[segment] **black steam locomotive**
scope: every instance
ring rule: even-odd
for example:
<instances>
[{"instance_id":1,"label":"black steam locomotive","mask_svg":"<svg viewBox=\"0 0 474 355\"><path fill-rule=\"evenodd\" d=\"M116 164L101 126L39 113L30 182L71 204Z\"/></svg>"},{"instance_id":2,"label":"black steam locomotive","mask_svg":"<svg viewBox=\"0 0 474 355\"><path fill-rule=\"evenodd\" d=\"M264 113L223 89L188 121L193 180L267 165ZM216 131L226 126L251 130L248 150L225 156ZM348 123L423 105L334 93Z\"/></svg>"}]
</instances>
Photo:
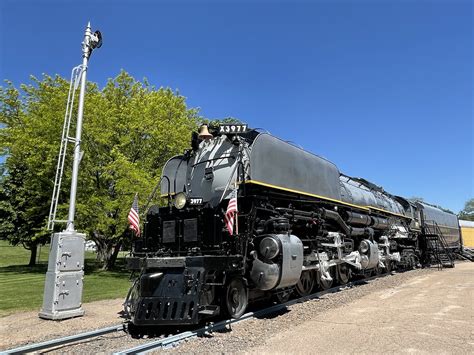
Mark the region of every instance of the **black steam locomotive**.
<instances>
[{"instance_id":1,"label":"black steam locomotive","mask_svg":"<svg viewBox=\"0 0 474 355\"><path fill-rule=\"evenodd\" d=\"M128 260L128 267L139 274L130 290L125 306L130 325L137 328L153 325L170 325L195 324L208 317L219 315L238 318L245 312L249 301L272 297L282 303L293 294L308 295L316 289L328 289L335 283L345 284L353 277L388 272L395 268L412 268L434 262L446 266L454 266L452 253L462 248L457 216L430 205L391 195L378 186L363 179L342 175L334 164L271 135L250 129L245 125L223 125L210 129L205 125L193 136L190 150L169 160L162 171L161 194L169 203L164 207L153 206L148 210L144 230L144 237L135 243L133 254ZM230 210L230 205L236 204L237 213Z\"/></svg>"}]
</instances>

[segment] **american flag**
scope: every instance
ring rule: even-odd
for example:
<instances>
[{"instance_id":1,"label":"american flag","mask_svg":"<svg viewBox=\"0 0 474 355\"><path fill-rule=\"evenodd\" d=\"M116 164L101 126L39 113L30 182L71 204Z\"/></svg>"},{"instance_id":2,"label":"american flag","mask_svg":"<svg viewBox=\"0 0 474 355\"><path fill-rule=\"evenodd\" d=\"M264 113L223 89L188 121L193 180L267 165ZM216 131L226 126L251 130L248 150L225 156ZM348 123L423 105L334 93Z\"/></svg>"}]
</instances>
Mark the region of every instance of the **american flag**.
<instances>
[{"instance_id":1,"label":"american flag","mask_svg":"<svg viewBox=\"0 0 474 355\"><path fill-rule=\"evenodd\" d=\"M227 229L230 235L233 235L234 227L234 219L237 213L238 213L237 204L237 188L236 188L231 192L231 197L228 204L227 209L225 213L225 221Z\"/></svg>"},{"instance_id":2,"label":"american flag","mask_svg":"<svg viewBox=\"0 0 474 355\"><path fill-rule=\"evenodd\" d=\"M138 194L136 194L133 202L132 206L128 215L128 220L130 224L130 228L134 231L137 236L140 236L139 216L138 203Z\"/></svg>"}]
</instances>

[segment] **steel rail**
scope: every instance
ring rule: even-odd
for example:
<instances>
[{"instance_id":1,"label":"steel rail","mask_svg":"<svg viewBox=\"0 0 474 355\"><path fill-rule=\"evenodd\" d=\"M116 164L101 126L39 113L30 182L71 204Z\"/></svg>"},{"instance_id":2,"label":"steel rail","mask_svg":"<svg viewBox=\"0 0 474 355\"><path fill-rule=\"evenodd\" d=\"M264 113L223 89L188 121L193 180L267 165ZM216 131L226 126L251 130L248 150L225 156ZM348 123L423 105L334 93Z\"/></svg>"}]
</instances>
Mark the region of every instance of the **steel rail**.
<instances>
[{"instance_id":1,"label":"steel rail","mask_svg":"<svg viewBox=\"0 0 474 355\"><path fill-rule=\"evenodd\" d=\"M94 337L123 330L124 328L124 324L120 324L113 326L99 329L74 335L54 339L40 343L36 343L16 348L6 350L0 352L0 354L21 354L33 352L41 350L55 347L61 345L69 344L74 342Z\"/></svg>"},{"instance_id":2,"label":"steel rail","mask_svg":"<svg viewBox=\"0 0 474 355\"><path fill-rule=\"evenodd\" d=\"M359 280L351 281L344 285L339 285L332 288L302 297L280 304L275 305L261 310L246 313L237 319L229 319L212 324L207 325L194 331L188 331L156 340L114 353L114 355L141 354L145 354L150 351L158 349L164 349L172 347L184 340L225 328L228 325L274 313L287 308L289 306L299 303L318 298L327 294L333 293L365 283L366 283L375 279L390 275L393 273L387 273Z\"/></svg>"}]
</instances>

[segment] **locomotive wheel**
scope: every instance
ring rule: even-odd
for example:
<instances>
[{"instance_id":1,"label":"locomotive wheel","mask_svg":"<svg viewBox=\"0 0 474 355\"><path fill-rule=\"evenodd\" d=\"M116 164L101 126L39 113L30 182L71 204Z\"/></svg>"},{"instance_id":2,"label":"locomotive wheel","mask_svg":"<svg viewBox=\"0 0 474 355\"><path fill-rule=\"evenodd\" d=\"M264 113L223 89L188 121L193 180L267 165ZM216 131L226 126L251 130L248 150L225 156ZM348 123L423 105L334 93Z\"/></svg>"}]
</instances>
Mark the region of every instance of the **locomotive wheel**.
<instances>
[{"instance_id":1,"label":"locomotive wheel","mask_svg":"<svg viewBox=\"0 0 474 355\"><path fill-rule=\"evenodd\" d=\"M298 295L302 297L306 296L312 293L315 283L315 276L313 271L309 270L310 271L303 271L297 284L295 290L297 294Z\"/></svg>"},{"instance_id":2,"label":"locomotive wheel","mask_svg":"<svg viewBox=\"0 0 474 355\"><path fill-rule=\"evenodd\" d=\"M243 315L247 307L248 303L248 290L242 278L238 277L233 279L227 286L223 299L224 303L223 308L227 316L237 319Z\"/></svg>"},{"instance_id":3,"label":"locomotive wheel","mask_svg":"<svg viewBox=\"0 0 474 355\"><path fill-rule=\"evenodd\" d=\"M334 280L334 273L331 268L329 272L330 272L332 279L331 281L324 279L321 278L321 273L319 272L317 273L318 277L318 285L321 290L326 290L332 287Z\"/></svg>"},{"instance_id":4,"label":"locomotive wheel","mask_svg":"<svg viewBox=\"0 0 474 355\"><path fill-rule=\"evenodd\" d=\"M213 302L215 295L215 290L214 286L206 286L208 287L204 287L200 296L200 305L209 305Z\"/></svg>"},{"instance_id":5,"label":"locomotive wheel","mask_svg":"<svg viewBox=\"0 0 474 355\"><path fill-rule=\"evenodd\" d=\"M385 266L384 270L386 274L387 273L390 273L392 269L392 261L390 260L385 260L384 264Z\"/></svg>"},{"instance_id":6,"label":"locomotive wheel","mask_svg":"<svg viewBox=\"0 0 474 355\"><path fill-rule=\"evenodd\" d=\"M138 339L143 338L146 334L145 328L143 327L135 326L132 322L128 322L126 323L125 324L125 331L134 339Z\"/></svg>"},{"instance_id":7,"label":"locomotive wheel","mask_svg":"<svg viewBox=\"0 0 474 355\"><path fill-rule=\"evenodd\" d=\"M377 276L381 274L382 272L382 270L379 265L377 265L373 268L372 273L372 275L375 276Z\"/></svg>"},{"instance_id":8,"label":"locomotive wheel","mask_svg":"<svg viewBox=\"0 0 474 355\"><path fill-rule=\"evenodd\" d=\"M280 292L279 292L274 295L274 299L277 303L282 304L288 302L291 296L292 292L291 288L290 291Z\"/></svg>"},{"instance_id":9,"label":"locomotive wheel","mask_svg":"<svg viewBox=\"0 0 474 355\"><path fill-rule=\"evenodd\" d=\"M337 266L337 268L339 283L342 285L344 285L348 283L351 277L351 270L349 266L345 263Z\"/></svg>"}]
</instances>

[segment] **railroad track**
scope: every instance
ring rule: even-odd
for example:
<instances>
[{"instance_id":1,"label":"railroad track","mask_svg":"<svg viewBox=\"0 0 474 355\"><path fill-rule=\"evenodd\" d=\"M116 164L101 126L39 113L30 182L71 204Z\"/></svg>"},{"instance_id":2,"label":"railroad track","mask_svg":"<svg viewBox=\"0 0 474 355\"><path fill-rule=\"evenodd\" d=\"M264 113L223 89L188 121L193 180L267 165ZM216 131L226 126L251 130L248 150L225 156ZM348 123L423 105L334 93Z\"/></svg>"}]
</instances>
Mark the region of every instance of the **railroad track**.
<instances>
[{"instance_id":1,"label":"railroad track","mask_svg":"<svg viewBox=\"0 0 474 355\"><path fill-rule=\"evenodd\" d=\"M16 348L9 349L4 351L0 352L0 354L22 354L40 351L41 350L50 349L59 346L72 344L80 341L89 339L103 335L124 330L124 324L119 324L117 325L86 332L64 337L54 339L38 343L31 344Z\"/></svg>"},{"instance_id":2,"label":"railroad track","mask_svg":"<svg viewBox=\"0 0 474 355\"><path fill-rule=\"evenodd\" d=\"M175 346L181 341L206 334L226 328L229 325L250 319L260 317L278 312L292 305L310 300L315 299L327 294L333 293L365 283L390 274L384 274L350 282L344 285L341 285L303 297L286 302L281 304L277 304L257 311L247 313L238 319L229 319L210 324L194 330L184 332L147 342L143 344L119 351L114 353L115 355L136 354L144 354L153 350L169 348ZM91 339L99 336L124 330L124 323L113 326L69 336L54 339L47 341L10 349L0 352L0 354L21 354L30 353L53 348L60 346L76 344L81 341Z\"/></svg>"}]
</instances>

